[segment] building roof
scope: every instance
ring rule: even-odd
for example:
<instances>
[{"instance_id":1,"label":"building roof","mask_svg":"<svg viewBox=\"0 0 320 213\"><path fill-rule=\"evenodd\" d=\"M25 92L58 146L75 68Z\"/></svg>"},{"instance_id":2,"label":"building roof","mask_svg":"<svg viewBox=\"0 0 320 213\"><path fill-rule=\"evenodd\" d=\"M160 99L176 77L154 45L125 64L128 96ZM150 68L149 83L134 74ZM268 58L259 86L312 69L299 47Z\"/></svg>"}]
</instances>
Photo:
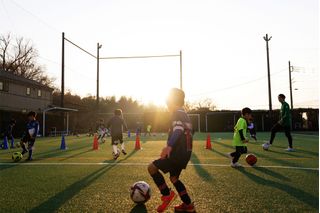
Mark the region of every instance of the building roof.
<instances>
[{"instance_id":1,"label":"building roof","mask_svg":"<svg viewBox=\"0 0 320 213\"><path fill-rule=\"evenodd\" d=\"M16 75L6 71L2 70L0 70L0 78L4 78L13 81L23 83L29 85L40 87L40 88L48 90L53 91L54 89L48 86L42 84L34 80L28 79L24 77Z\"/></svg>"}]
</instances>

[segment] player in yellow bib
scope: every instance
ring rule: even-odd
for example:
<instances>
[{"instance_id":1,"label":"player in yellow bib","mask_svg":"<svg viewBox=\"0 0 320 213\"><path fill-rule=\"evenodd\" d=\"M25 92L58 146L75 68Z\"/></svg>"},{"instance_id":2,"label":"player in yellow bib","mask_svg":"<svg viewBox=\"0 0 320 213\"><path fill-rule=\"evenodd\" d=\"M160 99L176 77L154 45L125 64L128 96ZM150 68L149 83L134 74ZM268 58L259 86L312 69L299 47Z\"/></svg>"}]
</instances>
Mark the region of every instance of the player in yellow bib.
<instances>
[{"instance_id":1,"label":"player in yellow bib","mask_svg":"<svg viewBox=\"0 0 320 213\"><path fill-rule=\"evenodd\" d=\"M238 162L239 159L241 155L247 153L247 144L249 140L248 140L246 136L248 127L248 123L252 121L252 110L249 108L243 108L241 112L241 116L238 120L234 128L234 132L232 144L235 148L235 152L228 154L230 159L231 159L231 166L235 168L235 167L239 167L241 166Z\"/></svg>"}]
</instances>

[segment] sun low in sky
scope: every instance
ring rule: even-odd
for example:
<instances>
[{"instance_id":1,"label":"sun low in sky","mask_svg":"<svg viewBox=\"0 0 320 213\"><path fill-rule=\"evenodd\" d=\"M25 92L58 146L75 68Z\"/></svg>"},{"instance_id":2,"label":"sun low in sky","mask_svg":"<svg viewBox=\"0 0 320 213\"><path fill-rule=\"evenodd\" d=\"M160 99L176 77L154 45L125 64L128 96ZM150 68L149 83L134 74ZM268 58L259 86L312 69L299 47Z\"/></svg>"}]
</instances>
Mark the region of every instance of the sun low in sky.
<instances>
[{"instance_id":1,"label":"sun low in sky","mask_svg":"<svg viewBox=\"0 0 320 213\"><path fill-rule=\"evenodd\" d=\"M318 63L319 51L319 4L317 0L302 1L298 0L271 0L267 1L245 0L201 0L197 1L185 0L172 1L168 0L159 1L153 0L94 1L76 0L65 1L15 0L2 0L0 6L0 25L1 33L10 33L32 40L39 53L39 63L44 64L49 75L57 78L56 85L60 87L61 69L61 33L65 31L66 37L96 55L96 43L101 43L100 55L105 57L116 56L178 54L181 49L183 53L183 88L186 93L186 99L191 102L208 98L212 99L219 109L240 109L246 105L254 109L268 109L267 72L265 42L262 37L267 33L272 37L270 44L271 84L274 109L278 108L277 95L282 92L289 98L288 60L294 68L293 77L293 93L295 107L318 107L319 95ZM143 103L165 104L166 94L171 87L179 87L179 58L157 58L147 59L110 60L100 62L100 96L129 96ZM83 96L96 94L96 60L66 43L66 89Z\"/></svg>"}]
</instances>

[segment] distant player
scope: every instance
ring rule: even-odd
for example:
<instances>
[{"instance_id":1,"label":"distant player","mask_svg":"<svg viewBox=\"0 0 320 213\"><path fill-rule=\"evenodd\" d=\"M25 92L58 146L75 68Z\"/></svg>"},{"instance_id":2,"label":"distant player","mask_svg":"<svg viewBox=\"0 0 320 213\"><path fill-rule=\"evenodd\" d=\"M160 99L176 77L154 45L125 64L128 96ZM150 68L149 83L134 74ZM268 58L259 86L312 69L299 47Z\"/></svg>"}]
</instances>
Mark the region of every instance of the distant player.
<instances>
[{"instance_id":1,"label":"distant player","mask_svg":"<svg viewBox=\"0 0 320 213\"><path fill-rule=\"evenodd\" d=\"M195 212L194 206L188 194L185 185L178 179L183 169L185 169L190 159L192 151L192 125L189 117L183 108L185 95L182 90L174 88L170 91L167 103L168 110L172 113L171 118L171 125L167 145L161 152L160 158L152 162L148 167L149 173L158 187L162 195L161 199L162 203L157 209L158 212L164 212L173 200L175 197L175 192L168 187L163 176L159 171L170 174L170 179L178 193L183 203L180 205L174 207L175 212Z\"/></svg>"},{"instance_id":2,"label":"distant player","mask_svg":"<svg viewBox=\"0 0 320 213\"><path fill-rule=\"evenodd\" d=\"M152 127L151 124L148 124L146 130L145 137L148 133L148 136L151 136L151 131Z\"/></svg>"},{"instance_id":3,"label":"distant player","mask_svg":"<svg viewBox=\"0 0 320 213\"><path fill-rule=\"evenodd\" d=\"M247 144L249 141L246 137L246 135L248 127L247 123L249 123L252 119L252 111L251 109L246 107L247 108L243 108L241 112L241 116L238 120L234 128L234 132L232 145L235 147L235 152L233 152L229 154L229 158L231 159L231 167L235 168L237 167L241 167L241 166L238 162L238 161L242 154L248 153L247 152Z\"/></svg>"},{"instance_id":4,"label":"distant player","mask_svg":"<svg viewBox=\"0 0 320 213\"><path fill-rule=\"evenodd\" d=\"M256 132L254 125L254 124L251 120L248 126L248 128L250 135L250 137L254 139L256 141L257 141Z\"/></svg>"},{"instance_id":5,"label":"distant player","mask_svg":"<svg viewBox=\"0 0 320 213\"><path fill-rule=\"evenodd\" d=\"M117 144L120 142L121 146L121 150L124 155L126 155L125 146L123 139L123 129L124 127L126 131L128 130L127 126L123 118L122 111L121 109L116 109L114 112L115 115L110 119L107 125L108 130L110 127L111 135L111 141L113 149L114 159L115 160L120 156L120 152L118 152Z\"/></svg>"},{"instance_id":6,"label":"distant player","mask_svg":"<svg viewBox=\"0 0 320 213\"><path fill-rule=\"evenodd\" d=\"M28 158L25 160L30 161L32 160L33 149L36 138L39 132L39 124L37 120L36 119L36 113L32 111L28 113L28 121L27 125L26 130L20 142L20 144L22 148L22 154L24 154L28 152L29 154ZM27 143L27 147L26 149L26 145Z\"/></svg>"},{"instance_id":7,"label":"distant player","mask_svg":"<svg viewBox=\"0 0 320 213\"><path fill-rule=\"evenodd\" d=\"M285 102L285 95L281 94L279 94L278 97L279 102L281 103L280 118L278 122L272 127L271 132L271 136L269 142L263 144L263 148L266 150L271 146L273 142L277 132L283 129L288 140L288 148L285 150L290 152L293 151L292 137L291 134L291 115L289 103Z\"/></svg>"},{"instance_id":8,"label":"distant player","mask_svg":"<svg viewBox=\"0 0 320 213\"><path fill-rule=\"evenodd\" d=\"M104 143L105 141L105 137L107 133L107 129L104 124L104 120L102 119L100 119L98 125L97 131L98 135L98 142L100 139L100 143Z\"/></svg>"},{"instance_id":9,"label":"distant player","mask_svg":"<svg viewBox=\"0 0 320 213\"><path fill-rule=\"evenodd\" d=\"M10 139L11 140L11 144L14 145L13 142L14 138L13 137L13 131L15 124L16 126L16 121L15 119L11 119L6 129L5 128L4 137L7 137L8 143ZM14 148L12 145L11 148ZM2 143L1 148L3 145Z\"/></svg>"}]
</instances>

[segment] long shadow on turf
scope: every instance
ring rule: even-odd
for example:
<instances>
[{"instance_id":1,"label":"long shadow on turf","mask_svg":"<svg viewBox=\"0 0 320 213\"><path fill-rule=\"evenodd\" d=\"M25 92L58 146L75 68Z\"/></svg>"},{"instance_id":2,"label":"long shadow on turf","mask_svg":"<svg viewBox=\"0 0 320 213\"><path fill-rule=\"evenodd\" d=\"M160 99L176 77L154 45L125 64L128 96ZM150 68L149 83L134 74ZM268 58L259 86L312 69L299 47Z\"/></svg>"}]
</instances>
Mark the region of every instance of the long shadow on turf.
<instances>
[{"instance_id":1,"label":"long shadow on turf","mask_svg":"<svg viewBox=\"0 0 320 213\"><path fill-rule=\"evenodd\" d=\"M88 149L90 150L86 150L72 155L68 156L67 156L64 158L60 160L63 161L67 160L71 158L73 158L80 155L93 151L92 149Z\"/></svg>"},{"instance_id":2,"label":"long shadow on turf","mask_svg":"<svg viewBox=\"0 0 320 213\"><path fill-rule=\"evenodd\" d=\"M285 160L277 158L274 158L269 156L265 154L263 154L260 152L255 154L259 157L267 158L265 159L279 164L283 166L290 166L295 167L299 167L302 166L298 164L290 161L291 160ZM269 151L265 151L266 153Z\"/></svg>"},{"instance_id":3,"label":"long shadow on turf","mask_svg":"<svg viewBox=\"0 0 320 213\"><path fill-rule=\"evenodd\" d=\"M311 194L301 190L301 189L296 188L286 184L280 183L262 178L256 175L249 172L244 168L239 168L238 170L245 175L250 179L258 184L262 185L266 185L273 188L278 189L292 196L310 206L313 208L318 209L319 205L319 201L318 198Z\"/></svg>"},{"instance_id":4,"label":"long shadow on turf","mask_svg":"<svg viewBox=\"0 0 320 213\"><path fill-rule=\"evenodd\" d=\"M286 177L279 173L273 171L267 168L263 167L251 167L254 169L258 171L266 174L273 177L283 181L290 181L290 178Z\"/></svg>"},{"instance_id":5,"label":"long shadow on turf","mask_svg":"<svg viewBox=\"0 0 320 213\"><path fill-rule=\"evenodd\" d=\"M139 205L136 205L131 209L130 213L147 213L147 210L145 205L143 204Z\"/></svg>"},{"instance_id":6,"label":"long shadow on turf","mask_svg":"<svg viewBox=\"0 0 320 213\"><path fill-rule=\"evenodd\" d=\"M213 180L212 176L211 176L209 172L200 165L201 163L199 159L195 153L192 153L191 160L191 161L193 164L197 164L198 165L194 165L194 167L199 177L205 181L209 181L208 182Z\"/></svg>"},{"instance_id":7,"label":"long shadow on turf","mask_svg":"<svg viewBox=\"0 0 320 213\"><path fill-rule=\"evenodd\" d=\"M117 165L115 164L111 164L113 165L106 165L80 180L67 187L66 189L58 193L41 204L31 210L30 213L54 212L55 212L65 203L77 194L82 190L87 187L111 169ZM136 149L131 152L124 159L117 161L119 162L123 161L131 156L136 153Z\"/></svg>"}]
</instances>

